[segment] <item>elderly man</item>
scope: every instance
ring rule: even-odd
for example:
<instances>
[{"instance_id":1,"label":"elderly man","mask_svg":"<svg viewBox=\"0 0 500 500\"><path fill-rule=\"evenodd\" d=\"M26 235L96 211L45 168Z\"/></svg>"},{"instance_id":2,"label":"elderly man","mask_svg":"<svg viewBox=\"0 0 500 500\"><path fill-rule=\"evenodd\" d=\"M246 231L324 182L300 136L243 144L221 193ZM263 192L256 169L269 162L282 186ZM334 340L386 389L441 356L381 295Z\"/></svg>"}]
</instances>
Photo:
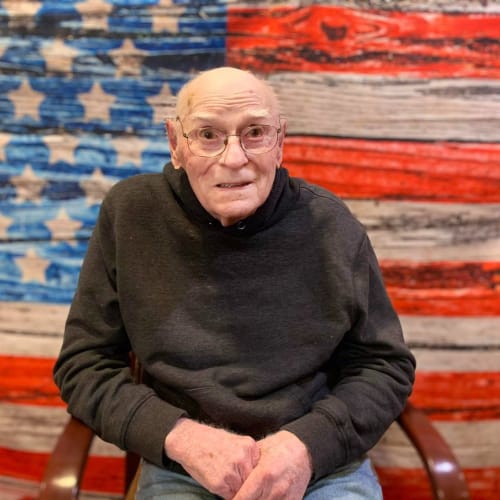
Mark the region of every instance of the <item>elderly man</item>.
<instances>
[{"instance_id":1,"label":"elderly man","mask_svg":"<svg viewBox=\"0 0 500 500\"><path fill-rule=\"evenodd\" d=\"M414 359L404 343L399 322L385 291L378 265L365 231L340 200L331 193L288 175L282 163L286 125L271 87L250 73L233 68L218 68L198 75L178 93L177 118L166 121L172 160L161 174L139 175L116 184L106 197L82 268L79 284L68 318L63 346L54 374L70 412L91 426L105 439L144 457L138 498L233 498L237 500L264 499L381 499L380 487L365 455L401 411L410 392L414 375ZM133 349L147 375L148 384L134 384L129 373L128 354Z\"/></svg>"}]
</instances>

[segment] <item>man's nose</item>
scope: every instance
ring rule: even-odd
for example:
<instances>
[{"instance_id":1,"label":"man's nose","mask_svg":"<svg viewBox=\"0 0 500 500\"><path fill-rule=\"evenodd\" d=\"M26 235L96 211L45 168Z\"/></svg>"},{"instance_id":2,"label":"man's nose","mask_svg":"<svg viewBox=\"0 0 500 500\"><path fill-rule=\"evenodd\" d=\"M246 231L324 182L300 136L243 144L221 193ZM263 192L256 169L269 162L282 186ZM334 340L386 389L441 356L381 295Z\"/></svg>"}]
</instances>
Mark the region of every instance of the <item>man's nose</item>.
<instances>
[{"instance_id":1,"label":"man's nose","mask_svg":"<svg viewBox=\"0 0 500 500\"><path fill-rule=\"evenodd\" d=\"M236 167L246 164L248 162L248 158L245 151L242 148L239 136L228 136L226 148L223 153L221 160L224 165Z\"/></svg>"}]
</instances>

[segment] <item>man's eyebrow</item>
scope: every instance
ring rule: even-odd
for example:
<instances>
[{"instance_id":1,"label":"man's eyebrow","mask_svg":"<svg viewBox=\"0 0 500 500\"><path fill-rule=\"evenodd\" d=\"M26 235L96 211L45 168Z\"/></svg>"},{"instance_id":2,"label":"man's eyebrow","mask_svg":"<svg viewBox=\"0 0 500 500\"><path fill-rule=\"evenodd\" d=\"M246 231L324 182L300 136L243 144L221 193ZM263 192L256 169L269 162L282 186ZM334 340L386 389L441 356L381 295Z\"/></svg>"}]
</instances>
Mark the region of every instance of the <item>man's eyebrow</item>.
<instances>
[{"instance_id":1,"label":"man's eyebrow","mask_svg":"<svg viewBox=\"0 0 500 500\"><path fill-rule=\"evenodd\" d=\"M220 119L220 114L213 113L207 112L196 112L188 116L190 120L199 121L208 121ZM260 110L248 110L248 112L245 112L244 119L251 119L268 118L272 117L272 113L266 109L262 109Z\"/></svg>"},{"instance_id":2,"label":"man's eyebrow","mask_svg":"<svg viewBox=\"0 0 500 500\"><path fill-rule=\"evenodd\" d=\"M260 109L258 110L250 110L248 113L248 117L251 118L267 118L272 116L272 113L267 109Z\"/></svg>"}]
</instances>

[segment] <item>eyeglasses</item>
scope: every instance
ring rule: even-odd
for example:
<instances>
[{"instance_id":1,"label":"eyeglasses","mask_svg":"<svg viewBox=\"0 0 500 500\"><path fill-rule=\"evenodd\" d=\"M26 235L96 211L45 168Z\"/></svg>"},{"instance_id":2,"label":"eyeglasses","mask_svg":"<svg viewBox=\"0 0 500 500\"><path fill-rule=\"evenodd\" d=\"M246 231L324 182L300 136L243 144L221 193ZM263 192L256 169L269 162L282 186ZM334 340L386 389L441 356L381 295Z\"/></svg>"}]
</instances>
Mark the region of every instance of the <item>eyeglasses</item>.
<instances>
[{"instance_id":1,"label":"eyeglasses","mask_svg":"<svg viewBox=\"0 0 500 500\"><path fill-rule=\"evenodd\" d=\"M207 126L193 129L189 133L185 133L179 117L175 119L180 123L182 131L182 135L186 138L189 150L196 156L205 157L214 157L223 153L227 146L229 137L233 136L238 137L242 149L247 153L254 154L261 154L269 152L276 146L279 133L281 132L281 128L276 128L275 126L262 124L248 126L243 129L240 134L227 134L211 126Z\"/></svg>"}]
</instances>

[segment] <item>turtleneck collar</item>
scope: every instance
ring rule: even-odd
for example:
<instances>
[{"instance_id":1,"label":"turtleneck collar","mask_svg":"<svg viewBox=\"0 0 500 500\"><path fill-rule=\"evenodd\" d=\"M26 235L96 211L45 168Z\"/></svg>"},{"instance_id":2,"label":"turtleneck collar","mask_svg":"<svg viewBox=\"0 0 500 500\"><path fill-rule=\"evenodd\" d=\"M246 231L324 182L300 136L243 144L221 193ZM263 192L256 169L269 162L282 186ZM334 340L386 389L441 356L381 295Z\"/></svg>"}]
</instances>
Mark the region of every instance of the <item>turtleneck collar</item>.
<instances>
[{"instance_id":1,"label":"turtleneck collar","mask_svg":"<svg viewBox=\"0 0 500 500\"><path fill-rule=\"evenodd\" d=\"M276 223L287 213L298 197L298 190L292 182L286 169L282 167L277 170L273 185L270 194L264 204L259 207L254 214L230 226L225 227L205 210L196 197L191 187L185 169L176 169L169 162L164 168L164 174L180 205L188 217L199 224L231 234L242 236L254 234Z\"/></svg>"}]
</instances>

